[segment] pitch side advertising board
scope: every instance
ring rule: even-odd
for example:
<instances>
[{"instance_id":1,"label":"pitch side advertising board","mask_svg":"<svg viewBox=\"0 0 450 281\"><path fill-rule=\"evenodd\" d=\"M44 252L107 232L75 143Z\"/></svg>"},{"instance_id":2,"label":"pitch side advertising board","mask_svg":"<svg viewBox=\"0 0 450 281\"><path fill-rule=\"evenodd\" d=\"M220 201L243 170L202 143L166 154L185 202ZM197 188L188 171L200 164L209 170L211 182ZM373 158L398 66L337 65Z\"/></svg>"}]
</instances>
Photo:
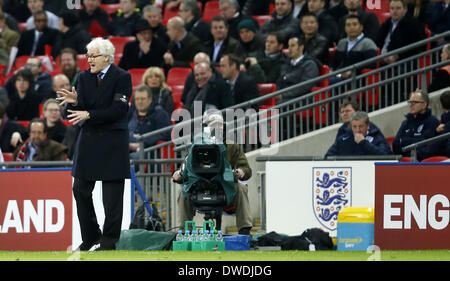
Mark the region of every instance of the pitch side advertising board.
<instances>
[{"instance_id":1,"label":"pitch side advertising board","mask_svg":"<svg viewBox=\"0 0 450 281\"><path fill-rule=\"evenodd\" d=\"M75 201L72 194L72 186L73 180L70 169L0 169L0 250L49 251L63 251L75 248L81 243L81 239ZM122 225L122 229L127 229L131 220L131 202L130 181L126 179L124 195L124 209ZM96 211L98 222L101 228L104 218L101 191L101 182L97 182L93 194L94 207Z\"/></svg>"},{"instance_id":2,"label":"pitch side advertising board","mask_svg":"<svg viewBox=\"0 0 450 281\"><path fill-rule=\"evenodd\" d=\"M450 163L443 162L439 163L375 163L375 244L382 249L416 250L421 249L450 249L450 228L449 224L450 214L450 183L449 179Z\"/></svg>"}]
</instances>

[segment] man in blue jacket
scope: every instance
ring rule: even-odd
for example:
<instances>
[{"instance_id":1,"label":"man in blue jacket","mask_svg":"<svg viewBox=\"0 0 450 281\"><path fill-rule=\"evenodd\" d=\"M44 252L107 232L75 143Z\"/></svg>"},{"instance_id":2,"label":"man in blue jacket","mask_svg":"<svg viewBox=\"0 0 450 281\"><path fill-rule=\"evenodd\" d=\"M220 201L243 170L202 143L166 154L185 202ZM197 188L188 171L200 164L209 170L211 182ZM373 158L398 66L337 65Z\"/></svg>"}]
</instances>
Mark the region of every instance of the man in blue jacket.
<instances>
[{"instance_id":1,"label":"man in blue jacket","mask_svg":"<svg viewBox=\"0 0 450 281\"><path fill-rule=\"evenodd\" d=\"M388 155L392 153L384 136L380 130L376 127L371 127L368 115L366 112L358 111L353 114L350 121L351 131L346 132L345 134L337 138L336 142L328 151L325 156L329 156L358 155Z\"/></svg>"},{"instance_id":2,"label":"man in blue jacket","mask_svg":"<svg viewBox=\"0 0 450 281\"><path fill-rule=\"evenodd\" d=\"M158 104L154 102L151 90L149 86L142 84L135 89L133 100L135 108L128 112L128 127L130 144L129 145L131 154L130 155L131 160L139 158L139 144L136 140L136 136L145 134L171 125L169 114ZM161 134L144 139L144 147L146 148L154 145L159 141L166 141L170 140L170 132Z\"/></svg>"},{"instance_id":3,"label":"man in blue jacket","mask_svg":"<svg viewBox=\"0 0 450 281\"><path fill-rule=\"evenodd\" d=\"M408 101L407 101L410 106L410 112L406 116L406 120L403 121L399 129L393 142L393 151L395 154L399 154L410 157L410 152L403 152L402 148L411 144L434 137L436 134L436 129L439 125L439 120L435 117L431 115L431 109L428 108L429 103L429 99L428 95L420 90L411 93ZM430 146L423 146L417 150L417 159L420 161L426 157L429 153Z\"/></svg>"}]
</instances>

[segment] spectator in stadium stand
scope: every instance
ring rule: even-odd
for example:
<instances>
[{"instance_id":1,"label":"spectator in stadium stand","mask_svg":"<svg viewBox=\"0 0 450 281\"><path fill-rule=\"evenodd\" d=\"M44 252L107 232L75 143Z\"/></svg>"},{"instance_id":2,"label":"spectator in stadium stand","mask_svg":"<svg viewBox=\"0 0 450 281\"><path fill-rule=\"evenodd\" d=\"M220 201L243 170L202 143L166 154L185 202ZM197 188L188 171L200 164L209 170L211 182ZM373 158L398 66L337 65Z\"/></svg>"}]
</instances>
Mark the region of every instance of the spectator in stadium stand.
<instances>
[{"instance_id":1,"label":"spectator in stadium stand","mask_svg":"<svg viewBox=\"0 0 450 281\"><path fill-rule=\"evenodd\" d=\"M12 47L17 47L18 43L20 39L20 35L17 31L12 30L7 26L5 17L4 13L3 13L0 8L0 64L4 65L8 65L9 63L9 58L10 52Z\"/></svg>"},{"instance_id":2,"label":"spectator in stadium stand","mask_svg":"<svg viewBox=\"0 0 450 281\"><path fill-rule=\"evenodd\" d=\"M43 11L39 11L34 14L35 28L33 29L22 32L18 45L18 51L17 56L37 56L46 55L45 45L53 47L58 43L59 37L59 30L48 27L47 22L47 14ZM56 57L54 52L51 54Z\"/></svg>"},{"instance_id":3,"label":"spectator in stadium stand","mask_svg":"<svg viewBox=\"0 0 450 281\"><path fill-rule=\"evenodd\" d=\"M278 90L282 89L307 81L316 77L319 75L319 68L315 59L309 55L303 53L305 43L303 38L296 37L291 37L288 42L289 56L290 59L281 67L280 75L276 83ZM303 87L283 93L282 97L277 95L277 99L281 99L284 101L309 93L314 85L314 83L305 85Z\"/></svg>"},{"instance_id":4,"label":"spectator in stadium stand","mask_svg":"<svg viewBox=\"0 0 450 281\"><path fill-rule=\"evenodd\" d=\"M429 99L428 94L420 90L416 90L410 94L409 100L407 101L410 107L410 112L406 116L406 120L403 121L397 133L393 142L393 150L394 154L400 154L409 157L411 152L403 152L402 149L404 147L420 141L434 137L436 134L436 129L439 125L439 120L431 114L431 109L428 108L429 104ZM420 161L430 154L430 146L423 146L417 149L417 159Z\"/></svg>"},{"instance_id":5,"label":"spectator in stadium stand","mask_svg":"<svg viewBox=\"0 0 450 281\"><path fill-rule=\"evenodd\" d=\"M426 24L431 15L432 10L434 5L434 1L426 0L406 0L408 6L408 10L407 14L411 17L413 17L423 24Z\"/></svg>"},{"instance_id":6,"label":"spectator in stadium stand","mask_svg":"<svg viewBox=\"0 0 450 281\"><path fill-rule=\"evenodd\" d=\"M57 92L61 90L62 89L70 90L71 88L72 87L68 78L66 75L61 73L62 74L57 74L52 77L52 85L54 96L54 97L58 97Z\"/></svg>"},{"instance_id":7,"label":"spectator in stadium stand","mask_svg":"<svg viewBox=\"0 0 450 281\"><path fill-rule=\"evenodd\" d=\"M337 133L336 136L335 141L328 151L336 151L337 148L336 148L338 140L342 138L342 136L352 132L352 130L350 122L351 117L354 113L359 111L359 105L357 102L349 100L345 100L340 106L340 116L343 123L339 128ZM369 127L369 132L375 132L376 130L380 131L378 127L373 123L370 120Z\"/></svg>"},{"instance_id":8,"label":"spectator in stadium stand","mask_svg":"<svg viewBox=\"0 0 450 281\"><path fill-rule=\"evenodd\" d=\"M160 39L162 41L167 45L169 44L170 40L169 36L167 34L167 28L162 23L162 13L161 8L155 5L148 5L143 8L143 16L149 23L151 27L153 33L153 37L156 38Z\"/></svg>"},{"instance_id":9,"label":"spectator in stadium stand","mask_svg":"<svg viewBox=\"0 0 450 281\"><path fill-rule=\"evenodd\" d=\"M287 40L297 31L299 23L298 19L292 16L293 9L291 0L275 0L275 9L272 15L272 19L265 22L260 28L260 32L266 37L269 32L273 32L275 31L280 32L285 40L282 44L287 45Z\"/></svg>"},{"instance_id":10,"label":"spectator in stadium stand","mask_svg":"<svg viewBox=\"0 0 450 281\"><path fill-rule=\"evenodd\" d=\"M428 88L428 92L430 93L450 86L450 63L447 65L443 66L437 71L435 75L433 75L433 79L431 83ZM450 43L447 43L449 44L444 45L441 52L441 62L445 61L450 60Z\"/></svg>"},{"instance_id":11,"label":"spectator in stadium stand","mask_svg":"<svg viewBox=\"0 0 450 281\"><path fill-rule=\"evenodd\" d=\"M375 41L380 27L380 24L377 17L374 13L366 11L361 7L361 0L344 0L345 7L348 12L343 16L339 18L338 23L338 29L339 39L345 38L347 36L345 32L345 20L348 15L358 15L364 28L363 31L365 36Z\"/></svg>"},{"instance_id":12,"label":"spectator in stadium stand","mask_svg":"<svg viewBox=\"0 0 450 281\"><path fill-rule=\"evenodd\" d=\"M113 36L132 36L134 33L134 29L137 22L141 17L140 10L137 8L138 0L120 0L120 9L110 15L111 19L108 24L108 33Z\"/></svg>"},{"instance_id":13,"label":"spectator in stadium stand","mask_svg":"<svg viewBox=\"0 0 450 281\"><path fill-rule=\"evenodd\" d=\"M108 15L104 10L100 8L101 0L83 0L83 8L79 12L79 17L81 24L85 30L89 32L91 28L96 28L94 29L102 30L107 33L109 19Z\"/></svg>"},{"instance_id":14,"label":"spectator in stadium stand","mask_svg":"<svg viewBox=\"0 0 450 281\"><path fill-rule=\"evenodd\" d=\"M17 20L3 9L3 0L0 0L0 11L2 12L5 19L6 25L7 25L9 29L13 30L19 33L21 32L18 26Z\"/></svg>"},{"instance_id":15,"label":"spectator in stadium stand","mask_svg":"<svg viewBox=\"0 0 450 281\"><path fill-rule=\"evenodd\" d=\"M47 134L48 138L58 142L62 144L66 131L66 127L62 121L61 122L62 109L59 103L56 99L49 99L44 103L43 110L43 114L47 127Z\"/></svg>"},{"instance_id":16,"label":"spectator in stadium stand","mask_svg":"<svg viewBox=\"0 0 450 281\"><path fill-rule=\"evenodd\" d=\"M280 75L281 66L286 63L287 59L286 55L282 52L283 44L283 40L284 40L278 32L272 32L267 35L265 45L265 49L260 49L251 53L245 58L244 63L241 67L241 71L247 71L248 74L254 78L257 83L275 83Z\"/></svg>"},{"instance_id":17,"label":"spectator in stadium stand","mask_svg":"<svg viewBox=\"0 0 450 281\"><path fill-rule=\"evenodd\" d=\"M327 38L329 42L337 42L338 33L337 24L335 20L325 8L325 0L308 0L308 7L309 11L315 14L318 18L319 28L318 32L326 38Z\"/></svg>"},{"instance_id":18,"label":"spectator in stadium stand","mask_svg":"<svg viewBox=\"0 0 450 281\"><path fill-rule=\"evenodd\" d=\"M309 12L308 9L307 0L294 0L293 7L293 17L300 19L305 13Z\"/></svg>"},{"instance_id":19,"label":"spectator in stadium stand","mask_svg":"<svg viewBox=\"0 0 450 281\"><path fill-rule=\"evenodd\" d=\"M8 90L8 94L10 102L6 109L7 114L9 119L16 120L30 120L36 117L39 117L39 106L41 98L37 95L33 89L34 82L32 74L29 69L20 69L9 81L12 86L12 91Z\"/></svg>"},{"instance_id":20,"label":"spectator in stadium stand","mask_svg":"<svg viewBox=\"0 0 450 281\"><path fill-rule=\"evenodd\" d=\"M389 145L381 131L377 128L370 127L370 121L367 113L362 111L357 112L353 113L350 119L350 126L351 130L347 130L345 134L337 138L335 143L326 153L325 157L332 156L371 155L388 155L392 154Z\"/></svg>"},{"instance_id":21,"label":"spectator in stadium stand","mask_svg":"<svg viewBox=\"0 0 450 281\"><path fill-rule=\"evenodd\" d=\"M17 145L27 139L29 135L27 129L25 128L19 123L13 120L9 119L6 113L6 109L4 105L0 103L0 147L3 152L8 153L12 153L16 149Z\"/></svg>"},{"instance_id":22,"label":"spectator in stadium stand","mask_svg":"<svg viewBox=\"0 0 450 281\"><path fill-rule=\"evenodd\" d=\"M30 137L15 150L13 156L16 161L63 161L67 159L66 152L67 154L67 147L64 145L51 139L47 136L48 132L48 128L44 120L39 118L35 118L30 122L29 129L29 133Z\"/></svg>"},{"instance_id":23,"label":"spectator in stadium stand","mask_svg":"<svg viewBox=\"0 0 450 281\"><path fill-rule=\"evenodd\" d=\"M346 17L346 25L345 27L347 38L340 40L337 46L336 51L330 64L331 69L335 71L357 63L377 56L377 45L369 38L367 38L363 32L363 25L361 24L359 16L355 15L350 15ZM346 79L350 77L352 73L352 70L330 77L330 85ZM367 65L363 68L376 68L376 61L371 65ZM362 69L356 69L357 74L360 74Z\"/></svg>"},{"instance_id":24,"label":"spectator in stadium stand","mask_svg":"<svg viewBox=\"0 0 450 281\"><path fill-rule=\"evenodd\" d=\"M174 103L172 95L171 88L167 85L165 75L159 67L149 67L145 72L142 78L142 83L148 86L151 90L153 103L160 105L170 116L174 109Z\"/></svg>"},{"instance_id":25,"label":"spectator in stadium stand","mask_svg":"<svg viewBox=\"0 0 450 281\"><path fill-rule=\"evenodd\" d=\"M240 60L235 56L231 54L225 54L220 61L220 70L224 79L230 84L231 92L235 104L239 104L259 97L259 89L257 84L253 77L244 72L239 71L240 67ZM255 104L250 106L257 111L259 104ZM244 110L250 107L240 107Z\"/></svg>"},{"instance_id":26,"label":"spectator in stadium stand","mask_svg":"<svg viewBox=\"0 0 450 281\"><path fill-rule=\"evenodd\" d=\"M228 53L232 53L239 56L239 50L241 46L240 42L229 35L228 30L228 25L226 20L221 16L214 16L211 21L211 32L213 39L205 44L207 50L209 54L213 66L217 66L220 64L220 60L223 55Z\"/></svg>"},{"instance_id":27,"label":"spectator in stadium stand","mask_svg":"<svg viewBox=\"0 0 450 281\"><path fill-rule=\"evenodd\" d=\"M434 2L433 8L427 22L430 29L433 35L434 35L450 30L450 0L439 0ZM439 39L439 43L443 43L445 40L450 40L450 36L446 38Z\"/></svg>"},{"instance_id":28,"label":"spectator in stadium stand","mask_svg":"<svg viewBox=\"0 0 450 281\"><path fill-rule=\"evenodd\" d=\"M330 0L328 3L328 11L337 23L338 22L340 18L344 16L347 12L347 10L344 4L344 0Z\"/></svg>"},{"instance_id":29,"label":"spectator in stadium stand","mask_svg":"<svg viewBox=\"0 0 450 281\"><path fill-rule=\"evenodd\" d=\"M65 48L70 48L75 50L77 54L85 54L86 50L85 46L91 41L91 36L79 23L78 14L70 10L66 10L68 11L63 11L60 15L59 25L60 37L61 37L58 43L55 47L55 53L59 55L61 50Z\"/></svg>"},{"instance_id":30,"label":"spectator in stadium stand","mask_svg":"<svg viewBox=\"0 0 450 281\"><path fill-rule=\"evenodd\" d=\"M265 41L264 37L259 33L257 31L257 26L252 20L248 19L244 19L239 23L238 27L240 39L241 47L238 52L242 58L246 58L249 54L249 53L254 52L260 49L264 49Z\"/></svg>"},{"instance_id":31,"label":"spectator in stadium stand","mask_svg":"<svg viewBox=\"0 0 450 281\"><path fill-rule=\"evenodd\" d=\"M165 111L163 107L154 100L150 87L146 85L140 85L135 89L133 97L134 110L128 110L128 125L129 139L130 159L139 159L139 143L136 139L136 137L171 125L169 113ZM144 149L154 145L159 141L166 141L170 140L170 132L166 132L149 138L144 138Z\"/></svg>"},{"instance_id":32,"label":"spectator in stadium stand","mask_svg":"<svg viewBox=\"0 0 450 281\"><path fill-rule=\"evenodd\" d=\"M194 57L194 61L193 59L194 66L200 63L205 63L209 65L214 76L219 78L221 79L223 78L221 72L215 67L211 65L211 61L209 56L207 53L203 52L198 52ZM187 77L183 88L183 92L181 97L181 101L184 103L186 102L186 98L188 93L192 86L192 85L196 83L195 80L194 72L191 72Z\"/></svg>"},{"instance_id":33,"label":"spectator in stadium stand","mask_svg":"<svg viewBox=\"0 0 450 281\"><path fill-rule=\"evenodd\" d=\"M27 6L27 1L25 0L3 0L2 3L3 10L8 13L13 17L19 22L25 22L31 15L31 14Z\"/></svg>"},{"instance_id":34,"label":"spectator in stadium stand","mask_svg":"<svg viewBox=\"0 0 450 281\"><path fill-rule=\"evenodd\" d=\"M224 17L228 21L229 31L230 36L240 41L240 31L238 26L241 21L245 19L251 20L254 24L255 28L255 32L259 29L259 25L257 21L250 16L244 15L240 12L240 3L236 0L219 0L219 5L220 15ZM258 3L259 6L259 0Z\"/></svg>"},{"instance_id":35,"label":"spectator in stadium stand","mask_svg":"<svg viewBox=\"0 0 450 281\"><path fill-rule=\"evenodd\" d=\"M70 82L70 86L72 87L77 85L78 77L80 70L78 66L78 62L77 53L74 49L69 48L65 48L61 50L60 59L61 68L61 72L66 75Z\"/></svg>"},{"instance_id":36,"label":"spectator in stadium stand","mask_svg":"<svg viewBox=\"0 0 450 281\"><path fill-rule=\"evenodd\" d=\"M137 40L125 44L123 55L118 66L126 70L133 68L147 68L151 66L162 66L163 62L163 57L168 47L158 38L153 37L151 28L146 19L140 18L135 27L135 35Z\"/></svg>"},{"instance_id":37,"label":"spectator in stadium stand","mask_svg":"<svg viewBox=\"0 0 450 281\"><path fill-rule=\"evenodd\" d=\"M204 44L195 36L189 32L187 32L184 26L184 21L179 17L177 16L170 19L167 24L167 33L170 37L171 41L168 46L168 51L163 55L164 61L164 68L166 72L173 67L190 67L190 62L192 62L195 55L199 52L204 51Z\"/></svg>"},{"instance_id":38,"label":"spectator in stadium stand","mask_svg":"<svg viewBox=\"0 0 450 281\"><path fill-rule=\"evenodd\" d=\"M194 116L194 101L201 101L202 110L201 111L202 115L206 110L213 109L217 109L221 110L234 105L234 103L229 84L224 79L214 75L209 64L203 62L195 65L194 70L195 83L192 84L186 95L186 101L184 104L184 108L190 112L191 116Z\"/></svg>"},{"instance_id":39,"label":"spectator in stadium stand","mask_svg":"<svg viewBox=\"0 0 450 281\"><path fill-rule=\"evenodd\" d=\"M44 0L27 0L27 6L30 11L31 15L27 20L26 22L26 26L27 30L35 29L35 25L34 16L38 11L44 11L47 16L48 27L55 29L58 29L59 23L59 17L53 13L44 9Z\"/></svg>"},{"instance_id":40,"label":"spectator in stadium stand","mask_svg":"<svg viewBox=\"0 0 450 281\"><path fill-rule=\"evenodd\" d=\"M329 40L318 32L319 28L319 24L316 14L308 12L304 14L300 20L300 24L299 24L301 36L305 39L305 48L304 52L310 55L318 60L323 64L328 64L328 49L330 45Z\"/></svg>"},{"instance_id":41,"label":"spectator in stadium stand","mask_svg":"<svg viewBox=\"0 0 450 281\"><path fill-rule=\"evenodd\" d=\"M242 7L241 11L243 15L251 16L254 15L266 15L270 13L269 7L273 0L242 0L238 2L241 8Z\"/></svg>"},{"instance_id":42,"label":"spectator in stadium stand","mask_svg":"<svg viewBox=\"0 0 450 281\"><path fill-rule=\"evenodd\" d=\"M384 21L381 26L375 42L380 49L382 54L417 42L426 38L424 26L414 18L407 15L407 3L403 0L390 0L390 18ZM421 52L425 50L426 45L423 46L416 49L390 56L384 59L383 64L391 64L397 61Z\"/></svg>"},{"instance_id":43,"label":"spectator in stadium stand","mask_svg":"<svg viewBox=\"0 0 450 281\"><path fill-rule=\"evenodd\" d=\"M212 40L212 36L210 32L210 24L206 22L201 19L200 8L196 0L182 0L179 6L178 15L182 18L185 23L186 30L194 35L198 38L203 42L207 42Z\"/></svg>"},{"instance_id":44,"label":"spectator in stadium stand","mask_svg":"<svg viewBox=\"0 0 450 281\"><path fill-rule=\"evenodd\" d=\"M52 91L52 87L51 76L49 72L43 71L43 66L40 58L36 57L32 57L27 60L26 65L20 69L30 69L32 76L32 84L30 84L30 88L41 104L43 103L49 98L55 97ZM15 86L14 81L15 74L6 82L4 86L7 90L9 95L13 92Z\"/></svg>"},{"instance_id":45,"label":"spectator in stadium stand","mask_svg":"<svg viewBox=\"0 0 450 281\"><path fill-rule=\"evenodd\" d=\"M450 90L448 90L443 92L440 96L440 101L443 112L440 119L441 123L436 129L437 135L448 133L450 132ZM434 144L432 150L432 155L427 156L445 156L450 158L450 138L446 140L444 140Z\"/></svg>"}]
</instances>

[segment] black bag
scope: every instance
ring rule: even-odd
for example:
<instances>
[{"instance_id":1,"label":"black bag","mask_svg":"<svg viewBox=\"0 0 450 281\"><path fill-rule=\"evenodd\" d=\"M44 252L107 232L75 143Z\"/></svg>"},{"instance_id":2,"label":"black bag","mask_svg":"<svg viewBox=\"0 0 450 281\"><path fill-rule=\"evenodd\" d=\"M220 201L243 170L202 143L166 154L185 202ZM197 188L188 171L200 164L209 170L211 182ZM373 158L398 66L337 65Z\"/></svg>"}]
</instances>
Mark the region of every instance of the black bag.
<instances>
[{"instance_id":1,"label":"black bag","mask_svg":"<svg viewBox=\"0 0 450 281\"><path fill-rule=\"evenodd\" d=\"M151 217L146 211L145 203L143 203L136 211L135 215L132 222L130 224L129 229L142 229L154 231L165 231L165 227L160 216L159 215L158 210L155 205L156 204L151 204L152 213Z\"/></svg>"},{"instance_id":2,"label":"black bag","mask_svg":"<svg viewBox=\"0 0 450 281\"><path fill-rule=\"evenodd\" d=\"M282 250L309 250L311 244L314 244L315 250L333 250L333 245L332 240L328 233L318 228L311 228L313 229L308 229L298 236L291 236L281 235L273 231L258 238L258 240L253 243L252 242L253 246L280 246Z\"/></svg>"},{"instance_id":3,"label":"black bag","mask_svg":"<svg viewBox=\"0 0 450 281\"><path fill-rule=\"evenodd\" d=\"M329 233L322 230L318 228L313 228L305 230L299 237L315 245L315 249L318 250L332 250L333 248L333 243L331 238L329 235Z\"/></svg>"}]
</instances>

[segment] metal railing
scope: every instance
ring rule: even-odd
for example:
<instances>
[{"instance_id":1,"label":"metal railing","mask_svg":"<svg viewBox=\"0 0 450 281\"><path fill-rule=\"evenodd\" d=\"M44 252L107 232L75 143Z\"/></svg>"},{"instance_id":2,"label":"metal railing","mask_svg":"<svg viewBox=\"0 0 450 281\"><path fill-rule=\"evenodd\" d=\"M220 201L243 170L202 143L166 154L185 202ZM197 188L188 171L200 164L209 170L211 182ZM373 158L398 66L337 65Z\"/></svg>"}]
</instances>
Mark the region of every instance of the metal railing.
<instances>
[{"instance_id":1,"label":"metal railing","mask_svg":"<svg viewBox=\"0 0 450 281\"><path fill-rule=\"evenodd\" d=\"M424 140L418 142L404 147L402 149L403 152L411 152L411 162L416 162L417 160L417 149L424 146L433 144L437 142L446 140L450 139L450 132L440 135Z\"/></svg>"},{"instance_id":2,"label":"metal railing","mask_svg":"<svg viewBox=\"0 0 450 281\"><path fill-rule=\"evenodd\" d=\"M450 35L449 31L404 47L295 85L222 110L220 111L225 117L227 111L250 107L272 98L300 88L308 84L317 83L326 84L329 78L348 71L352 71L351 77L338 83L315 88L308 94L286 101L282 101L267 111L260 110L258 117L254 118L255 113L246 115L243 122L238 118L233 119L232 123L233 127L231 134L227 130L226 135L236 136L243 132L245 136L245 142L242 146L246 152L261 148L265 145L259 142L250 144L248 141L252 134L251 125L274 120L277 126L273 126L269 123L269 131L279 130L277 141L283 141L339 122L338 110L341 103L346 99L351 98L359 103L361 110L369 112L386 107L405 100L408 93L418 87L424 89L433 77L433 70L445 65L450 64L450 60L443 62L439 62L441 47L426 50L392 64L357 73L357 71L378 62L382 62L384 58L423 47L439 39ZM171 180L172 173L179 168L184 159L191 140L191 132L185 132L184 141L179 137L174 137L169 141L150 147L144 148L144 139L167 132L173 132L184 126L195 124L201 127L202 116L195 116L174 125L141 135L137 139L140 144L139 159L133 163L140 168L136 174L147 195L160 202L161 209L166 223L166 229L175 226L169 212L174 211L175 206L170 206L169 198L174 198ZM276 112L275 117L270 112ZM261 133L257 129L256 134Z\"/></svg>"}]
</instances>

